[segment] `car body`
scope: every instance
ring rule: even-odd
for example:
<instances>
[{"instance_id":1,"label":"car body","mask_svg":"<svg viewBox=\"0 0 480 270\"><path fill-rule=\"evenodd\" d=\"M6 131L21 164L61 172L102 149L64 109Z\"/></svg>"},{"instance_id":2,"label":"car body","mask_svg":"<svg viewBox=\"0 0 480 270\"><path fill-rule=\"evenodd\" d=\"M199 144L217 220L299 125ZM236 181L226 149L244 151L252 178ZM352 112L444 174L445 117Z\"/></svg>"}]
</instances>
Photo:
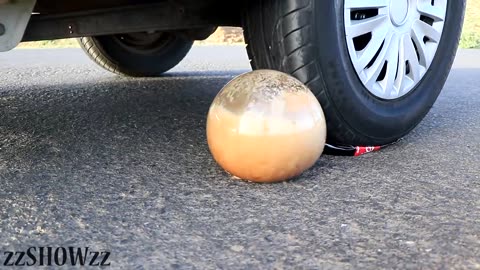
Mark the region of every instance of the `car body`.
<instances>
[{"instance_id":1,"label":"car body","mask_svg":"<svg viewBox=\"0 0 480 270\"><path fill-rule=\"evenodd\" d=\"M274 69L293 75L309 87L319 100L325 112L328 126L328 141L337 145L379 145L391 143L409 133L426 115L442 89L454 59L463 22L466 0L377 0L241 0L231 1L209 0L138 0L71 1L53 0L0 0L0 51L11 50L21 42L65 38L78 38L83 49L100 66L115 73L130 76L159 76L180 62L187 54L195 40L206 39L219 26L235 26L244 28L248 54L254 69Z\"/></svg>"}]
</instances>

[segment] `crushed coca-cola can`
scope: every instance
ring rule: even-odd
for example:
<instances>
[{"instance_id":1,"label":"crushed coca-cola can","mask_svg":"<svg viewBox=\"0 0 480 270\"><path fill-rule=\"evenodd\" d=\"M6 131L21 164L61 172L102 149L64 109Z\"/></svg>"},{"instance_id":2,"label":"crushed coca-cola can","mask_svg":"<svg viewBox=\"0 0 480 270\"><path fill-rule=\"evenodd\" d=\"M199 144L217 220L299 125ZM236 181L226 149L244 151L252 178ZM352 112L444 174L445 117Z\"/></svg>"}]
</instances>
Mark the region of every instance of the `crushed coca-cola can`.
<instances>
[{"instance_id":1,"label":"crushed coca-cola can","mask_svg":"<svg viewBox=\"0 0 480 270\"><path fill-rule=\"evenodd\" d=\"M327 155L346 156L355 156L355 157L364 155L369 153L378 151L398 142L398 141L393 143L385 145L379 146L349 146L341 145L327 144L326 143L325 148L323 153Z\"/></svg>"}]
</instances>

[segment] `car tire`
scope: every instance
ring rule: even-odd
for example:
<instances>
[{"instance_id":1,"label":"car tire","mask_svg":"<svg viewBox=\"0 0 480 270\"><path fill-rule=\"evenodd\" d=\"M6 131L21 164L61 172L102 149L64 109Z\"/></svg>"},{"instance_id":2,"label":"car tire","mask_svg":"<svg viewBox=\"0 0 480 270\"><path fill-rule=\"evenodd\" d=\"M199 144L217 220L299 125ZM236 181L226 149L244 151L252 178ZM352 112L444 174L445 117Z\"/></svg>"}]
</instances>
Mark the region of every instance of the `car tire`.
<instances>
[{"instance_id":1,"label":"car tire","mask_svg":"<svg viewBox=\"0 0 480 270\"><path fill-rule=\"evenodd\" d=\"M79 43L81 47L93 61L103 68L111 72L122 75L136 77L149 77L158 76L171 69L183 60L193 45L193 41L186 39L182 36L174 33L135 33L131 34L111 35L79 38Z\"/></svg>"},{"instance_id":2,"label":"car tire","mask_svg":"<svg viewBox=\"0 0 480 270\"><path fill-rule=\"evenodd\" d=\"M441 91L449 73L457 50L465 7L465 0L436 0L438 3L445 1L446 5L443 20L443 29L430 65L426 67L422 79L417 81L407 94L391 99L379 97L372 93L362 81L354 66L347 37L347 20L353 20L358 18L348 18L346 2L373 3L372 1L331 0L327 1L305 0L259 0L251 2L244 16L244 27L247 49L253 69L275 69L291 74L307 85L318 98L324 110L327 120L329 143L367 146L372 145L382 145L394 142L407 134L420 123L433 105ZM410 63L406 62L404 76L411 76L406 72L411 72ZM424 16L420 19L433 25L438 19L434 16L434 22ZM390 23L395 23L398 15L389 13ZM407 4L406 18L410 18L410 4ZM359 20L369 19L368 12L364 11L368 16L359 16ZM419 49L415 47L420 62ZM395 80L399 78L398 66ZM424 43L433 41L423 38ZM385 10L378 8L378 14ZM385 48L381 47L377 54ZM380 15L369 14L374 17ZM381 3L390 1L377 1Z\"/></svg>"}]
</instances>

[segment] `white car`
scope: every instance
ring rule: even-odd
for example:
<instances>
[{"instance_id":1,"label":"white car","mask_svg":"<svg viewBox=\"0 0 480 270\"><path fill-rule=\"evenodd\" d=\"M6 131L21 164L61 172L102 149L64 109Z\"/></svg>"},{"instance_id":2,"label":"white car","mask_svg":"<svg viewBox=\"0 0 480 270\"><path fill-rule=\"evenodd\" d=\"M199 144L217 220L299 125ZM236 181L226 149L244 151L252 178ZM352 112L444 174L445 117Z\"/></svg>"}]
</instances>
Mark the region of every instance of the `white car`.
<instances>
[{"instance_id":1,"label":"white car","mask_svg":"<svg viewBox=\"0 0 480 270\"><path fill-rule=\"evenodd\" d=\"M207 38L219 26L239 26L244 28L248 54L254 69L275 69L291 74L307 85L319 99L328 120L328 141L335 144L352 145L382 145L395 141L408 133L422 120L434 103L443 87L456 53L464 16L465 0L195 0L85 0L81 1L49 0L0 0L0 51L12 50L20 41L28 41L76 37L85 51L97 64L110 71L129 76L157 76L172 68L184 58L195 40Z\"/></svg>"}]
</instances>

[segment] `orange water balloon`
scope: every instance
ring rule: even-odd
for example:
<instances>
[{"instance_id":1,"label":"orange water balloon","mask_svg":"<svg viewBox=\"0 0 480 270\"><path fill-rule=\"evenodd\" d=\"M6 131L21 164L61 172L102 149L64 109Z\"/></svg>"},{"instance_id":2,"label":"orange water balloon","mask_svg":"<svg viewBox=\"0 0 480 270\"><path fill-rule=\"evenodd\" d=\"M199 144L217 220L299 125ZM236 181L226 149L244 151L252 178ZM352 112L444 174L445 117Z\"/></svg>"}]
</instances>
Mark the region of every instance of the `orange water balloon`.
<instances>
[{"instance_id":1,"label":"orange water balloon","mask_svg":"<svg viewBox=\"0 0 480 270\"><path fill-rule=\"evenodd\" d=\"M215 160L228 172L242 179L257 182L276 182L290 179L297 176L315 164L324 149L326 137L326 121L321 107L317 99L307 87L292 76L277 71L267 70L259 70L244 74L234 79L226 85L216 97L209 110L207 121L207 137L210 150Z\"/></svg>"}]
</instances>

